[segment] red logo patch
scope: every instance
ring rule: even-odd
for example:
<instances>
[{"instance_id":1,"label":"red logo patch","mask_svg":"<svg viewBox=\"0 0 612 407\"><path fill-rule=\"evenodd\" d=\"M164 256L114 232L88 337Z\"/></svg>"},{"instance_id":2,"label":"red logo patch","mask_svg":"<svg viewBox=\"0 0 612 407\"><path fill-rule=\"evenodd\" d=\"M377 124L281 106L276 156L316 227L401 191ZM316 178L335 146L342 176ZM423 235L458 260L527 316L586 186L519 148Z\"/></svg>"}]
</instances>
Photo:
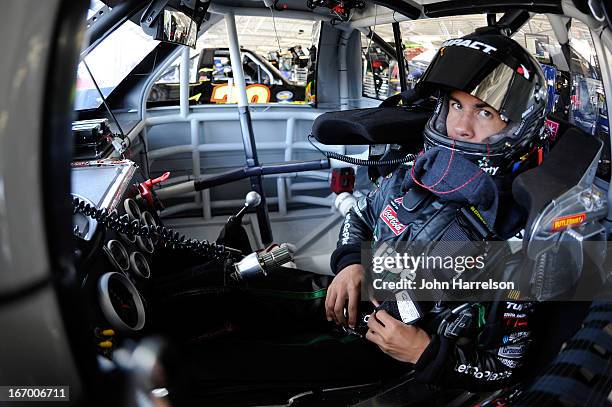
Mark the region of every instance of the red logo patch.
<instances>
[{"instance_id":1,"label":"red logo patch","mask_svg":"<svg viewBox=\"0 0 612 407\"><path fill-rule=\"evenodd\" d=\"M570 215L553 219L552 230L555 232L566 229L569 227L578 225L583 223L586 219L586 213L580 213L578 214Z\"/></svg>"},{"instance_id":2,"label":"red logo patch","mask_svg":"<svg viewBox=\"0 0 612 407\"><path fill-rule=\"evenodd\" d=\"M557 137L558 132L559 128L559 123L553 121L549 119L547 119L545 123L546 129L547 127L550 133L550 137L551 141L554 141Z\"/></svg>"},{"instance_id":3,"label":"red logo patch","mask_svg":"<svg viewBox=\"0 0 612 407\"><path fill-rule=\"evenodd\" d=\"M387 205L380 215L380 217L396 236L400 235L406 228L407 226L402 224L398 219L396 211L390 206L392 205Z\"/></svg>"}]
</instances>

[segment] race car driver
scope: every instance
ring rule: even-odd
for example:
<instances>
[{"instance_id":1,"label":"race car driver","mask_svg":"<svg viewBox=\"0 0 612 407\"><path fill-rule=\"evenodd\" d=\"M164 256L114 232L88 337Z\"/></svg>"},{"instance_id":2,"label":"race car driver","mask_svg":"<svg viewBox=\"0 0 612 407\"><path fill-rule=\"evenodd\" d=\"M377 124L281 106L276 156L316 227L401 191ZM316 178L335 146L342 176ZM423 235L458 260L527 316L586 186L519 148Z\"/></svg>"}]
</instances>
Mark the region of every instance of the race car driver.
<instances>
[{"instance_id":1,"label":"race car driver","mask_svg":"<svg viewBox=\"0 0 612 407\"><path fill-rule=\"evenodd\" d=\"M420 97L438 97L437 105L424 130L424 153L410 166L402 166L379 180L377 189L357 202L345 217L337 247L331 257L331 266L335 276L328 289L325 306L328 320L354 327L357 320L361 289L366 280L361 257L361 242L371 242L374 248L383 242L443 240L455 220L458 209L468 206L476 207L488 229L498 238L507 239L524 227L525 215L512 199L509 187L517 174L533 165L543 131L546 100L545 80L540 66L531 55L512 39L485 29L464 37L444 42L427 70L415 87ZM440 328L440 320L426 323L405 324L384 310L377 311L369 318L366 338L394 359L414 364L416 379L423 382L476 391L501 388L518 379L532 339L529 321L535 304L510 302L505 298L501 301L469 304L478 309L477 325L470 337L460 341ZM452 305L439 302L437 312Z\"/></svg>"}]
</instances>

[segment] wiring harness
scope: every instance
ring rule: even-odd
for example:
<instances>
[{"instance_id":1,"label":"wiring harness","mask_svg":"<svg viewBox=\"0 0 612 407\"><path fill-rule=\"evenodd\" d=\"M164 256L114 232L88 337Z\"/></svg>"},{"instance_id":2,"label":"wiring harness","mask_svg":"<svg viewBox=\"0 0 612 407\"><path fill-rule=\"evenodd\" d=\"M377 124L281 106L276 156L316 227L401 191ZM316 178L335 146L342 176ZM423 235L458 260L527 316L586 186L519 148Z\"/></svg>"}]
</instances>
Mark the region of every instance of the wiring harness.
<instances>
[{"instance_id":1,"label":"wiring harness","mask_svg":"<svg viewBox=\"0 0 612 407\"><path fill-rule=\"evenodd\" d=\"M132 236L140 236L146 238L154 238L159 241L164 243L166 247L173 249L179 249L188 250L199 256L222 261L231 258L238 259L242 257L242 252L236 249L205 240L189 239L170 228L162 226L150 226L145 224L138 219L132 219L126 214L119 216L116 210L110 211L105 208L100 209L81 199L73 195L72 200L73 210L75 214L80 213L95 220L100 224L114 231Z\"/></svg>"},{"instance_id":2,"label":"wiring harness","mask_svg":"<svg viewBox=\"0 0 612 407\"><path fill-rule=\"evenodd\" d=\"M328 151L321 151L328 159L333 159L345 162L353 165L366 166L382 166L397 165L413 161L417 158L417 155L410 154L404 157L394 159L384 160L365 160L359 159Z\"/></svg>"},{"instance_id":3,"label":"wiring harness","mask_svg":"<svg viewBox=\"0 0 612 407\"><path fill-rule=\"evenodd\" d=\"M334 152L321 150L313 141L314 136L311 134L307 138L312 146L328 159L333 159L354 165L371 167L380 166L390 166L404 164L415 160L419 156L415 154L409 154L404 157L394 158L396 159L378 160L365 160L352 157Z\"/></svg>"}]
</instances>

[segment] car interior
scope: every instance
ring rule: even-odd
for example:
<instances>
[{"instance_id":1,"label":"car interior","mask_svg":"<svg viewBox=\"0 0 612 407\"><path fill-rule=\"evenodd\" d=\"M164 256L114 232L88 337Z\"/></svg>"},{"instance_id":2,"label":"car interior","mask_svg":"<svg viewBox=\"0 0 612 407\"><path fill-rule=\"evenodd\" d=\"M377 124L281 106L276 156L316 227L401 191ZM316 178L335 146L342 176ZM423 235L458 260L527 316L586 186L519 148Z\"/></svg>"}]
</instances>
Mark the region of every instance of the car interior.
<instances>
[{"instance_id":1,"label":"car interior","mask_svg":"<svg viewBox=\"0 0 612 407\"><path fill-rule=\"evenodd\" d=\"M47 86L49 117L45 153L45 219L51 260L59 276L54 283L74 360L82 380L83 405L272 406L392 406L609 405L612 386L612 303L609 298L585 295L574 301L544 301L537 317L536 342L522 381L512 387L480 394L416 383L410 366L378 353L374 345L326 321L321 309L331 277L330 254L335 249L343 217L355 201L376 188L376 179L402 162L395 154L416 155L423 146L422 131L435 103L409 110L405 99L443 42L487 27L515 39L539 61L547 78L547 142L541 165L518 176L513 185L514 198L530 216L524 231L514 239L529 254L534 242L559 239L541 228L549 220L585 212L585 227L572 229L563 238L600 243L598 287L606 291L612 271L604 246L612 231L609 110L612 106L612 8L606 1L558 0L509 1L363 0L96 0L60 9L59 39L49 70L58 78ZM560 278L543 274L543 282Z\"/></svg>"}]
</instances>

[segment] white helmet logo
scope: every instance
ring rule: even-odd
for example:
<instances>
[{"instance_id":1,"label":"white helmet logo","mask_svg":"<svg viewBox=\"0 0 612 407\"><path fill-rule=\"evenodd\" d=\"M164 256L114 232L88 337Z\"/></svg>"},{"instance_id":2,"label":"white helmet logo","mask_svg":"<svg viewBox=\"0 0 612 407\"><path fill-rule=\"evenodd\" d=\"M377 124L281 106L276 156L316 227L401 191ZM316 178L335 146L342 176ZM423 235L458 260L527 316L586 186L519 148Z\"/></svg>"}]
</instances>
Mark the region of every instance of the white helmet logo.
<instances>
[{"instance_id":1,"label":"white helmet logo","mask_svg":"<svg viewBox=\"0 0 612 407\"><path fill-rule=\"evenodd\" d=\"M488 54L492 52L497 51L497 48L487 44L478 41L474 41L467 39L452 39L446 41L442 43L442 47L449 46L462 46L478 50Z\"/></svg>"}]
</instances>

